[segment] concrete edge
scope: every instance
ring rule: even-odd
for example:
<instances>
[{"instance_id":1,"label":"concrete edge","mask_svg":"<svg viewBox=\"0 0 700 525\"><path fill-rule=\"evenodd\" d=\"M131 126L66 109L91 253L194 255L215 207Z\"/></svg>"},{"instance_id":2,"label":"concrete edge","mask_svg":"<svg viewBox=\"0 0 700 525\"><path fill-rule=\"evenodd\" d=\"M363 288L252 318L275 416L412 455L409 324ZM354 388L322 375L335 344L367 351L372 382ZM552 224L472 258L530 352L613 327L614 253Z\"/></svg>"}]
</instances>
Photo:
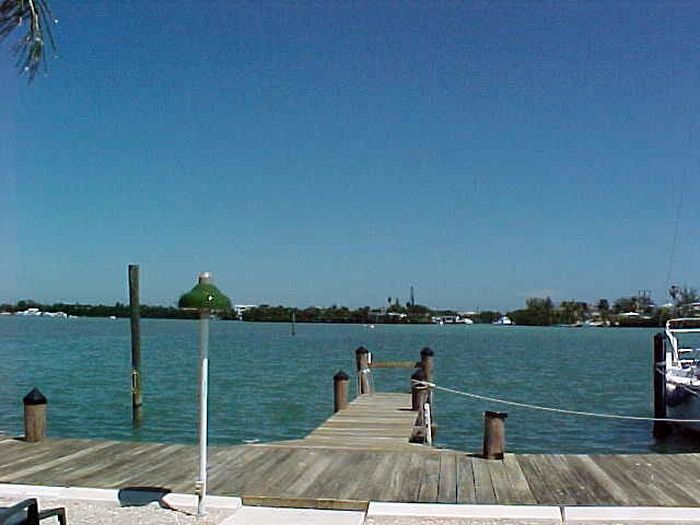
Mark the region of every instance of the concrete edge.
<instances>
[{"instance_id":1,"label":"concrete edge","mask_svg":"<svg viewBox=\"0 0 700 525\"><path fill-rule=\"evenodd\" d=\"M396 517L475 518L541 520L564 522L582 522L639 521L700 523L700 507L628 507L606 506L562 506L449 504L417 503L396 503L370 502L366 513L367 517L392 516ZM109 489L11 484L0 482L0 497L22 499L33 497L56 499L95 501L119 504L119 489ZM212 495L206 497L207 508L218 509L235 510L243 507L242 498ZM197 498L194 494L170 493L162 498L165 504L175 507L196 508ZM339 510L337 512L346 512L351 509ZM327 508L318 510L331 511Z\"/></svg>"},{"instance_id":2,"label":"concrete edge","mask_svg":"<svg viewBox=\"0 0 700 525\"><path fill-rule=\"evenodd\" d=\"M434 504L388 503L370 502L367 513L367 517L391 516L453 518L477 518L510 519L553 520L561 523L562 513L560 507L554 506L499 505L444 504Z\"/></svg>"},{"instance_id":3,"label":"concrete edge","mask_svg":"<svg viewBox=\"0 0 700 525\"><path fill-rule=\"evenodd\" d=\"M366 512L358 511L300 508L245 506L238 510L232 515L224 519L219 525L240 525L248 523L264 524L279 524L284 525L289 523L309 525L365 525Z\"/></svg>"},{"instance_id":4,"label":"concrete edge","mask_svg":"<svg viewBox=\"0 0 700 525\"><path fill-rule=\"evenodd\" d=\"M678 522L695 522L700 523L700 508L684 507L616 507L608 506L592 507L563 507L562 514L564 521L589 521L593 522L628 521Z\"/></svg>"},{"instance_id":5,"label":"concrete edge","mask_svg":"<svg viewBox=\"0 0 700 525\"><path fill-rule=\"evenodd\" d=\"M119 489L108 489L73 487L63 487L13 484L0 483L0 497L21 498L40 497L50 499L59 499L93 501L105 502L119 504ZM208 495L205 500L207 507L215 509L237 509L242 507L242 502L240 498L222 496ZM177 507L181 506L196 508L197 504L197 498L194 494L170 493L162 498L163 502L170 506Z\"/></svg>"}]
</instances>

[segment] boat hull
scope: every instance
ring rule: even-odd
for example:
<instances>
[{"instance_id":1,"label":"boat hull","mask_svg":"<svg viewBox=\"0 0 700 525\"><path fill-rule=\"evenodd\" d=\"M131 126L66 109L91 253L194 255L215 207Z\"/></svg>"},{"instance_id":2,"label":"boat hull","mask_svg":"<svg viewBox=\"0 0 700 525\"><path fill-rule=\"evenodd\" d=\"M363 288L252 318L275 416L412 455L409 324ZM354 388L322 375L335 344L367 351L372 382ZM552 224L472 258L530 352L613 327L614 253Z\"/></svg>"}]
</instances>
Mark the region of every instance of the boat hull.
<instances>
[{"instance_id":1,"label":"boat hull","mask_svg":"<svg viewBox=\"0 0 700 525\"><path fill-rule=\"evenodd\" d=\"M666 395L665 397L667 417L674 419L685 419L700 420L700 392L667 384ZM700 423L674 423L674 425L682 428L696 432L700 432Z\"/></svg>"}]
</instances>

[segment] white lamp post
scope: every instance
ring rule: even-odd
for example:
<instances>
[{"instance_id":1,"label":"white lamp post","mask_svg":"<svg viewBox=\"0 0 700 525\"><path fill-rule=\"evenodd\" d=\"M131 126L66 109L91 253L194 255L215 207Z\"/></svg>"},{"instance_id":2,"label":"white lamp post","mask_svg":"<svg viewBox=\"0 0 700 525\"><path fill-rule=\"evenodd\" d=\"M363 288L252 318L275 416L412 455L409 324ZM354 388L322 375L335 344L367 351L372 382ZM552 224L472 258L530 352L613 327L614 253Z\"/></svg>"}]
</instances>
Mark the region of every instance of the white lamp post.
<instances>
[{"instance_id":1,"label":"white lamp post","mask_svg":"<svg viewBox=\"0 0 700 525\"><path fill-rule=\"evenodd\" d=\"M198 506L197 511L199 517L206 514L204 499L206 495L207 485L207 439L208 421L207 417L208 397L208 352L209 318L212 311L217 310L230 309L231 305L230 299L220 292L211 282L211 276L207 271L199 275L198 284L193 287L191 291L181 296L178 302L179 307L185 309L197 309L200 315L199 330L199 418L198 427L199 473L196 485L196 493L198 497Z\"/></svg>"}]
</instances>

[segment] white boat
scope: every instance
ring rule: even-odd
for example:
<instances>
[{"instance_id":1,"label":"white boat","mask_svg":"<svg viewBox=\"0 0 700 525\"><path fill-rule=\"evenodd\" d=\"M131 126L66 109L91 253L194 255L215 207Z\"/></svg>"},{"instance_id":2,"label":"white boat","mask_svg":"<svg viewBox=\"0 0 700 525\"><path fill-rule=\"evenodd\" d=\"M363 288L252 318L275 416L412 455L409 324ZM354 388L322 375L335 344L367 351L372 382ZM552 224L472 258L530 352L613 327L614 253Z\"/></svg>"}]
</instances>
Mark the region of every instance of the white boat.
<instances>
[{"instance_id":1,"label":"white boat","mask_svg":"<svg viewBox=\"0 0 700 525\"><path fill-rule=\"evenodd\" d=\"M503 315L496 321L491 324L498 325L512 325L514 324L512 320L507 316Z\"/></svg>"},{"instance_id":2,"label":"white boat","mask_svg":"<svg viewBox=\"0 0 700 525\"><path fill-rule=\"evenodd\" d=\"M470 325L474 324L473 320L466 317L462 317L459 315L455 316L433 316L430 321L435 324L443 325L448 324L457 324Z\"/></svg>"},{"instance_id":3,"label":"white boat","mask_svg":"<svg viewBox=\"0 0 700 525\"><path fill-rule=\"evenodd\" d=\"M675 419L689 419L700 420L700 318L679 318L669 320L666 324L664 333L665 369L665 400L667 417ZM680 426L700 432L700 423L687 423Z\"/></svg>"}]
</instances>

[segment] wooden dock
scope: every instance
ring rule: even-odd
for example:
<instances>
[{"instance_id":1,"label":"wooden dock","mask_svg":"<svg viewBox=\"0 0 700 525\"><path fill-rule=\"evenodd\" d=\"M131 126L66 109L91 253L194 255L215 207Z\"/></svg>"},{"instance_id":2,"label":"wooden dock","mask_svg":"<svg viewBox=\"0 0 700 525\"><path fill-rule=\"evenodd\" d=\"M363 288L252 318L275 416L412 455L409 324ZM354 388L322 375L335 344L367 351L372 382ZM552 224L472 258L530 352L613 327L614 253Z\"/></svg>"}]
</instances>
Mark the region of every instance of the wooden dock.
<instances>
[{"instance_id":1,"label":"wooden dock","mask_svg":"<svg viewBox=\"0 0 700 525\"><path fill-rule=\"evenodd\" d=\"M355 351L360 396L348 405L349 376L341 371L334 376L334 406L338 411L308 435L296 440L263 444L209 447L208 486L210 494L241 496L247 504L280 505L362 509L368 501L495 504L700 506L700 454L562 455L506 454L503 459L488 459L469 453L410 443L408 437L423 438L429 426L415 427L417 412L411 411L412 399L410 394L373 393L369 368L420 366L412 375L416 407L429 407L430 396L426 386L414 381L431 380L434 352L426 347L421 352L421 362L372 362L370 352L362 346ZM0 482L7 483L108 488L158 487L191 494L195 489L197 454L195 446L70 439L47 439L34 443L0 435ZM502 443L495 442L497 458L502 455Z\"/></svg>"},{"instance_id":2,"label":"wooden dock","mask_svg":"<svg viewBox=\"0 0 700 525\"><path fill-rule=\"evenodd\" d=\"M254 502L347 508L370 501L580 505L700 506L700 454L558 455L507 454L504 460L486 460L468 453L409 444L408 439L416 413L409 411L411 397L406 394L377 394L361 396L303 439L267 444L232 446L213 446L209 448L209 491L213 494L242 496ZM179 492L193 492L196 475L196 451L194 446L69 439L48 439L35 444L5 436L0 436L0 482L44 485L119 488L142 486L164 487Z\"/></svg>"},{"instance_id":3,"label":"wooden dock","mask_svg":"<svg viewBox=\"0 0 700 525\"><path fill-rule=\"evenodd\" d=\"M376 393L371 395L361 395L345 409L333 415L320 426L303 439L295 442L282 442L284 446L294 443L299 446L336 448L410 450L427 450L424 446L408 442L417 414L411 410L411 400L409 395L397 393Z\"/></svg>"}]
</instances>

